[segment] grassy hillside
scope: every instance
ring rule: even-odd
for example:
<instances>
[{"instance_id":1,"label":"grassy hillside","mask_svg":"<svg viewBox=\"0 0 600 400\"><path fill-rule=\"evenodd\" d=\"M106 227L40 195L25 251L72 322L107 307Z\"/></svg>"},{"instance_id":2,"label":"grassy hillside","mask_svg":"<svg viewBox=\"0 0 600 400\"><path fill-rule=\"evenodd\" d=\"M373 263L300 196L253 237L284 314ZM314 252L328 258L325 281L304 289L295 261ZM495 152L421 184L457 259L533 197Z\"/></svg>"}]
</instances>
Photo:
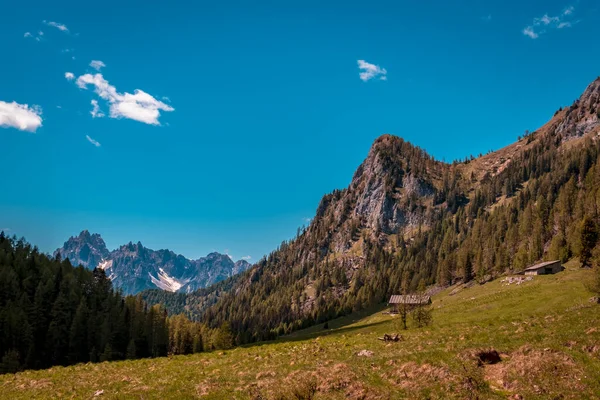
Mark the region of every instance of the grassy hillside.
<instances>
[{"instance_id":1,"label":"grassy hillside","mask_svg":"<svg viewBox=\"0 0 600 400\"><path fill-rule=\"evenodd\" d=\"M590 296L582 284L591 272L578 269L577 262L569 262L565 271L553 276L540 276L522 284L506 285L500 280L464 289L453 295L451 287L433 297L434 323L430 328L401 330L396 318L374 310L328 322L330 330L324 331L321 326L298 332L277 341L237 348L233 350L167 358L80 365L0 376L0 398L21 399L44 398L94 398L97 391L104 391L95 398L263 398L380 399L395 398L503 398L520 395L527 399L570 398L593 398L600 395L600 306L588 302ZM492 365L478 366L476 353L483 349L496 349L503 361ZM405 340L390 344L377 340L382 334L400 332ZM372 356L362 357L356 354L363 350L373 351Z\"/></svg>"}]
</instances>

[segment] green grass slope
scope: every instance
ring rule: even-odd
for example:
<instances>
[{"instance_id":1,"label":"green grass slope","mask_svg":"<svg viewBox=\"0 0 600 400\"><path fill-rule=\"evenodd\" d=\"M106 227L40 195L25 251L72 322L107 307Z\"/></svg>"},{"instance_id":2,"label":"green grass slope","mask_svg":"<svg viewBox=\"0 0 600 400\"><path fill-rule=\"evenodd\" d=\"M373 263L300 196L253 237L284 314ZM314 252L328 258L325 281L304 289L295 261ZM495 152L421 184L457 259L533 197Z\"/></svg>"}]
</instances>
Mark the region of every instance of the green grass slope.
<instances>
[{"instance_id":1,"label":"green grass slope","mask_svg":"<svg viewBox=\"0 0 600 400\"><path fill-rule=\"evenodd\" d=\"M600 398L600 305L589 303L590 294L582 284L592 272L578 269L575 262L570 262L564 272L549 276L538 276L528 283L507 285L500 280L464 289L451 296L451 287L433 297L433 326L401 331L397 317L382 314L380 309L331 321L327 332L316 326L276 341L237 348L233 350L167 358L80 365L0 376L0 399L70 398L161 399L167 398L316 399L476 398L575 399ZM477 352L490 349L498 350L502 361L492 364L479 364ZM395 343L385 343L376 339L384 334L398 332L403 335L403 340ZM369 356L357 356L363 349L373 353Z\"/></svg>"}]
</instances>

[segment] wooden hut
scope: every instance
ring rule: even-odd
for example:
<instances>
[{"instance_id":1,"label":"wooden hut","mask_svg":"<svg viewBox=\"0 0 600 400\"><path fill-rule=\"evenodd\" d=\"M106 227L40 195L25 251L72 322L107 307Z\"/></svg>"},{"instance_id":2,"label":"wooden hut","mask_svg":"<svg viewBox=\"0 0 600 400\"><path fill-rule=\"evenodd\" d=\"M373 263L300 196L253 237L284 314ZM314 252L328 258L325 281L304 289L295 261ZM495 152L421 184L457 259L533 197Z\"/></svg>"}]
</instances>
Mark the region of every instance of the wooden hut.
<instances>
[{"instance_id":1,"label":"wooden hut","mask_svg":"<svg viewBox=\"0 0 600 400\"><path fill-rule=\"evenodd\" d=\"M408 306L410 308L425 306L431 304L431 300L430 296L420 295L414 295L392 295L388 303L391 308L391 313L397 313L400 305Z\"/></svg>"},{"instance_id":2,"label":"wooden hut","mask_svg":"<svg viewBox=\"0 0 600 400\"><path fill-rule=\"evenodd\" d=\"M524 270L524 275L539 275L554 274L561 271L562 269L560 260L544 262L529 267Z\"/></svg>"}]
</instances>

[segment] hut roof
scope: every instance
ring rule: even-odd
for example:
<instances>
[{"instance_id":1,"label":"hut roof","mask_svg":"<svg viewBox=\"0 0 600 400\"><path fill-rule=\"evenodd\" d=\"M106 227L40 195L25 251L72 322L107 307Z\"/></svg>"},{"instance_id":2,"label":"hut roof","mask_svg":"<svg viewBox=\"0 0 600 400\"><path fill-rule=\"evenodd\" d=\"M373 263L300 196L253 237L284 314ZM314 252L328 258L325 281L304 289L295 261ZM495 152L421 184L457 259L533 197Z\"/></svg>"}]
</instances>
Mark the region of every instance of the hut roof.
<instances>
[{"instance_id":1,"label":"hut roof","mask_svg":"<svg viewBox=\"0 0 600 400\"><path fill-rule=\"evenodd\" d=\"M430 304L431 300L430 296L420 295L392 295L389 301L389 304L402 304L417 305Z\"/></svg>"},{"instance_id":2,"label":"hut roof","mask_svg":"<svg viewBox=\"0 0 600 400\"><path fill-rule=\"evenodd\" d=\"M560 263L560 260L555 260L553 261L549 261L540 263L529 267L524 270L526 271L535 270L546 267L546 266L557 263L557 262Z\"/></svg>"}]
</instances>

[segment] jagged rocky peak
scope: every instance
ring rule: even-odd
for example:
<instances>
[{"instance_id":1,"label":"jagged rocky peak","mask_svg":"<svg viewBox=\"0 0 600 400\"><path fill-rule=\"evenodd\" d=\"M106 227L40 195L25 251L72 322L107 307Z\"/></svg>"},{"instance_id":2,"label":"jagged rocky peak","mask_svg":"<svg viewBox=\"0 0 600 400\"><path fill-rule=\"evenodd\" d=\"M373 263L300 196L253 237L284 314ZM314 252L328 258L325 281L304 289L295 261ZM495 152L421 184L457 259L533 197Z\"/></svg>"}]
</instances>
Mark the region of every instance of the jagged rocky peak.
<instances>
[{"instance_id":1,"label":"jagged rocky peak","mask_svg":"<svg viewBox=\"0 0 600 400\"><path fill-rule=\"evenodd\" d=\"M55 254L59 253L63 259L69 259L72 264L77 265L82 265L90 269L94 268L108 256L110 252L108 250L104 241L100 235L96 233L92 234L87 230L84 230L77 236L70 237L64 244L62 248L57 250Z\"/></svg>"},{"instance_id":2,"label":"jagged rocky peak","mask_svg":"<svg viewBox=\"0 0 600 400\"><path fill-rule=\"evenodd\" d=\"M234 263L235 267L233 271L233 275L243 272L252 267L252 264L247 261L243 259L239 260Z\"/></svg>"},{"instance_id":3,"label":"jagged rocky peak","mask_svg":"<svg viewBox=\"0 0 600 400\"><path fill-rule=\"evenodd\" d=\"M593 105L597 108L600 103L600 76L596 79L591 83L590 83L582 95L581 94L580 101L584 104L589 105Z\"/></svg>"},{"instance_id":4,"label":"jagged rocky peak","mask_svg":"<svg viewBox=\"0 0 600 400\"><path fill-rule=\"evenodd\" d=\"M341 190L336 190L322 198L309 230L317 235L326 234L319 239L319 248L314 254L324 254L328 249L338 254L344 254L357 243L362 235L366 234L385 243L388 235L405 233L430 223L435 196L442 186L442 176L452 166L435 160L424 151L399 137L387 134L381 136L375 140L364 162L358 167L348 188Z\"/></svg>"},{"instance_id":5,"label":"jagged rocky peak","mask_svg":"<svg viewBox=\"0 0 600 400\"><path fill-rule=\"evenodd\" d=\"M114 286L120 289L126 294L134 294L144 290L158 288L170 291L190 292L208 286L250 268L250 264L242 260L235 263L229 256L215 252L196 260L190 260L169 250L154 250L144 247L141 242L130 242L119 247L113 251L109 251L100 235L85 230L78 235L67 240L62 247L55 252L61 254L62 258L67 258L75 265L82 265L90 269L101 268L112 281Z\"/></svg>"},{"instance_id":6,"label":"jagged rocky peak","mask_svg":"<svg viewBox=\"0 0 600 400\"><path fill-rule=\"evenodd\" d=\"M362 219L369 228L389 234L398 232L406 226L417 224L422 220L421 213L413 207L406 207L416 198L422 201L435 194L435 187L432 182L431 171L442 164L435 161L421 149L398 137L387 134L376 139L372 146L366 159L357 170L350 186L349 190L355 192L356 198L354 213Z\"/></svg>"},{"instance_id":7,"label":"jagged rocky peak","mask_svg":"<svg viewBox=\"0 0 600 400\"><path fill-rule=\"evenodd\" d=\"M586 88L586 89L579 99L574 102L571 106L566 109L564 116L556 128L556 133L561 134L565 140L582 136L593 131L600 132L600 76Z\"/></svg>"}]
</instances>

